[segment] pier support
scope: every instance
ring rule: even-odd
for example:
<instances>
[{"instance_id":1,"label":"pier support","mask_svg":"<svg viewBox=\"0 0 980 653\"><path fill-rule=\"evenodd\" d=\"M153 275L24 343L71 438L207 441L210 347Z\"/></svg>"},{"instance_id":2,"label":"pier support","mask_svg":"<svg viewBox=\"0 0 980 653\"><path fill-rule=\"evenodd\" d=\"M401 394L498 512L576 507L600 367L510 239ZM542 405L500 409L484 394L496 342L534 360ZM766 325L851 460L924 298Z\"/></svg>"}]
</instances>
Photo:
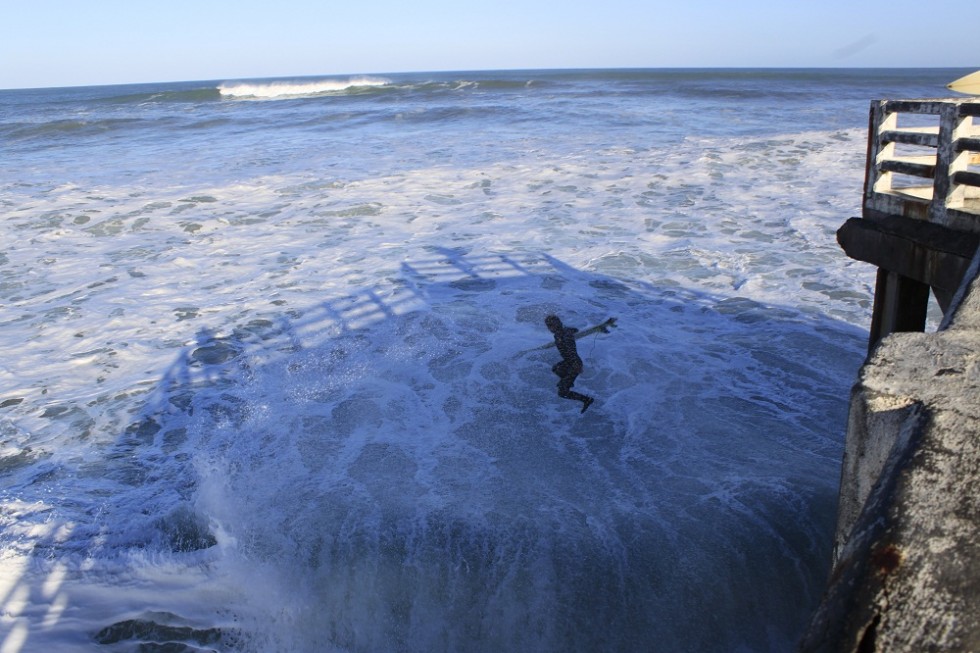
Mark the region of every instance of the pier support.
<instances>
[{"instance_id":1,"label":"pier support","mask_svg":"<svg viewBox=\"0 0 980 653\"><path fill-rule=\"evenodd\" d=\"M869 342L869 352L883 336L896 332L920 332L925 330L930 290L929 285L879 267L877 278Z\"/></svg>"},{"instance_id":2,"label":"pier support","mask_svg":"<svg viewBox=\"0 0 980 653\"><path fill-rule=\"evenodd\" d=\"M980 242L980 235L957 230L912 218L871 214L866 218L851 218L838 230L837 239L847 256L879 266L869 344L869 351L886 335L896 332L924 331L930 291L936 296L941 309L946 314L953 294L960 285Z\"/></svg>"}]
</instances>

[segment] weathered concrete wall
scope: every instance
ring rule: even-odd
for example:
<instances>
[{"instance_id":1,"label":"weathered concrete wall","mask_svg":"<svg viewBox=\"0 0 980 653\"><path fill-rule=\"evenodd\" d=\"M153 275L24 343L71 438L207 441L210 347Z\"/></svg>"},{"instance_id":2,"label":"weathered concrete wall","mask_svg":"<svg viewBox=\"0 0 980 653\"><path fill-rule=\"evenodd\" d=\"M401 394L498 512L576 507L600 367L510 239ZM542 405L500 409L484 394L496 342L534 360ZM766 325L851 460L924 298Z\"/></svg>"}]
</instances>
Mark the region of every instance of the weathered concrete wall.
<instances>
[{"instance_id":1,"label":"weathered concrete wall","mask_svg":"<svg viewBox=\"0 0 980 653\"><path fill-rule=\"evenodd\" d=\"M953 304L954 309L937 334L897 333L884 338L867 361L853 390L842 473L834 567L828 590L800 644L800 652L980 651L980 283L979 251Z\"/></svg>"}]
</instances>

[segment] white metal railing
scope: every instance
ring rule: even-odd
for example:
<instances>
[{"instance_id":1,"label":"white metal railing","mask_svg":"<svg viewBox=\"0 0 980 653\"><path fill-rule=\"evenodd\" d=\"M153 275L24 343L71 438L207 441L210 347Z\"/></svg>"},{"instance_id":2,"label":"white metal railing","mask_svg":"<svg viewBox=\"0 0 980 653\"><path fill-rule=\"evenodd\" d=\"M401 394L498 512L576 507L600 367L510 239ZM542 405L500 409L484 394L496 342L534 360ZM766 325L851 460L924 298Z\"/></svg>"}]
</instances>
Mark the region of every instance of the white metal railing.
<instances>
[{"instance_id":1,"label":"white metal railing","mask_svg":"<svg viewBox=\"0 0 980 653\"><path fill-rule=\"evenodd\" d=\"M980 117L980 99L951 99L947 100L880 100L871 104L867 166L863 207L866 218L876 215L897 215L926 220L958 230L980 233L980 124L974 125L974 118Z\"/></svg>"}]
</instances>

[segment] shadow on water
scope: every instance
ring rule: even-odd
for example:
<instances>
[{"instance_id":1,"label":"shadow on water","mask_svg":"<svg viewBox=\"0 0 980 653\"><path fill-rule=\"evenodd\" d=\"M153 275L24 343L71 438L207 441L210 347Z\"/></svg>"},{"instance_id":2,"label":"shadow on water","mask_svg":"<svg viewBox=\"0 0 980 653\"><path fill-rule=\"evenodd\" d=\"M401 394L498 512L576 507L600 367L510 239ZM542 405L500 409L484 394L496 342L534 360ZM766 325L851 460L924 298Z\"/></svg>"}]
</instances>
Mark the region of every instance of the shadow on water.
<instances>
[{"instance_id":1,"label":"shadow on water","mask_svg":"<svg viewBox=\"0 0 980 653\"><path fill-rule=\"evenodd\" d=\"M20 489L48 487L77 514L32 533L31 563L0 585L0 601L12 618L3 653L31 650L31 629L49 627L74 609L60 585L72 558L100 560L129 550L195 567L224 568L243 588L238 605L213 607L237 614L231 623L213 623L162 602L159 610L105 616L105 629L83 636L113 650L223 650L229 647L262 650L768 651L789 648L822 590L829 560L848 388L863 356L864 333L825 317L735 297L723 298L674 287L657 287L576 269L548 256L474 255L461 248L432 248L430 259L402 263L400 272L351 294L229 325L204 325L140 405L118 438L71 472L37 463ZM578 344L586 369L575 388L599 398L586 415L555 395L554 350L520 353L550 340L542 319L553 312L579 328L616 316L621 327L612 334L586 338ZM29 466L4 458L2 471Z\"/></svg>"}]
</instances>

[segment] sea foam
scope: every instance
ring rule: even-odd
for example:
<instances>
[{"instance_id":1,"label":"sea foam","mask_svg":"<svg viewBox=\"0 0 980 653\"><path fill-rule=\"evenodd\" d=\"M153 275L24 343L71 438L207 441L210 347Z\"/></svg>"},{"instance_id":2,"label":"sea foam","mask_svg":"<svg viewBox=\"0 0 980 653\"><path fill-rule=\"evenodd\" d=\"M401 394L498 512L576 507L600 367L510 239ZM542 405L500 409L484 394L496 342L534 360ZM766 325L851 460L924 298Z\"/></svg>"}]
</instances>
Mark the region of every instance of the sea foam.
<instances>
[{"instance_id":1,"label":"sea foam","mask_svg":"<svg viewBox=\"0 0 980 653\"><path fill-rule=\"evenodd\" d=\"M164 646L245 651L639 650L656 641L666 650L787 651L826 578L848 387L863 357L874 270L843 257L833 231L860 208L867 102L842 99L851 86L770 72L757 85L773 91L724 101L704 79L739 86L741 76L590 72L390 76L402 93L351 93L388 84L381 78L228 83L228 98L298 98L265 104L215 101L213 83L0 96L8 136L27 112L54 126L67 119L124 120L105 134L39 130L28 140L6 139L9 166L0 171L0 346L9 354L0 361L0 646L9 652ZM617 316L620 328L579 342L585 370L575 387L598 398L586 414L556 395L553 350L521 353L550 339L542 320L549 312L580 328ZM835 97L833 106L800 119L816 97ZM147 102L158 93L180 93L180 102Z\"/></svg>"},{"instance_id":2,"label":"sea foam","mask_svg":"<svg viewBox=\"0 0 980 653\"><path fill-rule=\"evenodd\" d=\"M242 99L282 99L308 97L326 94L337 93L362 88L375 88L390 85L390 80L374 77L353 77L346 80L330 80L256 83L230 82L219 85L218 89L223 97Z\"/></svg>"}]
</instances>

